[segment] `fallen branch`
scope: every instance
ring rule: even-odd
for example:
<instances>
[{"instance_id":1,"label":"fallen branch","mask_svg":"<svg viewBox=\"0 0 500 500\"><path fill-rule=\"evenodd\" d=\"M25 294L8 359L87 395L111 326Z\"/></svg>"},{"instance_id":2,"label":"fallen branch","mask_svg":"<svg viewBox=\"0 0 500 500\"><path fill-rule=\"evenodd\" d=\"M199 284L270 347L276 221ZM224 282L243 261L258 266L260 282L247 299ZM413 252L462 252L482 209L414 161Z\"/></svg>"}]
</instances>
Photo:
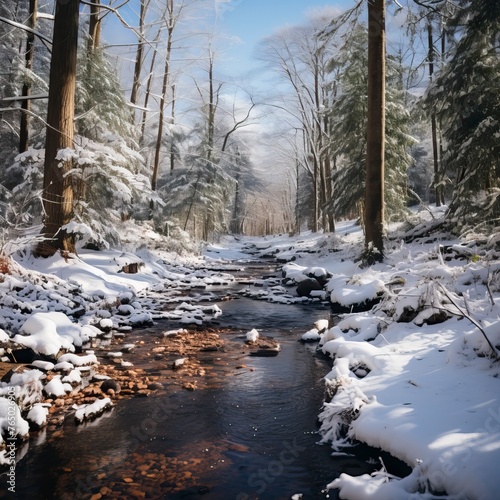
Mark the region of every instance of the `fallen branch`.
<instances>
[{"instance_id":1,"label":"fallen branch","mask_svg":"<svg viewBox=\"0 0 500 500\"><path fill-rule=\"evenodd\" d=\"M495 306L495 301L490 286L492 278L491 269L489 269L488 272L488 279L486 285L486 286L490 300L492 306Z\"/></svg>"},{"instance_id":2,"label":"fallen branch","mask_svg":"<svg viewBox=\"0 0 500 500\"><path fill-rule=\"evenodd\" d=\"M498 361L500 356L498 351L494 345L491 342L483 328L478 321L474 319L471 315L464 311L458 304L451 296L448 290L440 283L439 284L444 294L448 299L456 308L460 312L462 316L470 321L473 325L477 327L484 337L488 344L493 354L496 362ZM452 314L452 311L447 311Z\"/></svg>"}]
</instances>

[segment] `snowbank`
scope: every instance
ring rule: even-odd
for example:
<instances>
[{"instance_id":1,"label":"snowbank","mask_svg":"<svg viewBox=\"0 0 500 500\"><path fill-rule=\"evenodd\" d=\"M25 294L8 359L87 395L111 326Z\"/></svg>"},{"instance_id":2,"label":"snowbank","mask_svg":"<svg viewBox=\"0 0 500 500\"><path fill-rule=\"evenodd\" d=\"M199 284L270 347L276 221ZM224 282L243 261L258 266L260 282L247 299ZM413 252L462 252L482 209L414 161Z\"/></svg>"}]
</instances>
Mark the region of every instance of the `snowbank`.
<instances>
[{"instance_id":1,"label":"snowbank","mask_svg":"<svg viewBox=\"0 0 500 500\"><path fill-rule=\"evenodd\" d=\"M415 273L402 263L399 267L406 270L397 293L387 293L385 301L372 312L344 316L341 321L322 336L322 351L334 358L334 366L326 378L333 399L324 405L320 416L322 439L338 451L354 439L387 451L413 468L412 475L403 479L392 477L384 469L371 476L352 477L344 473L330 484L328 488L339 488L341 498L368 499L434 498L440 494L447 494L451 498L486 500L496 498L498 485L497 476L500 459L500 366L481 330L485 333L493 344L500 344L500 307L489 299L486 276L480 279L476 264L457 262L424 265L422 257ZM387 282L393 277L394 266L379 266L380 281ZM359 286L361 292L366 287L367 296L372 293L372 281Z\"/></svg>"}]
</instances>

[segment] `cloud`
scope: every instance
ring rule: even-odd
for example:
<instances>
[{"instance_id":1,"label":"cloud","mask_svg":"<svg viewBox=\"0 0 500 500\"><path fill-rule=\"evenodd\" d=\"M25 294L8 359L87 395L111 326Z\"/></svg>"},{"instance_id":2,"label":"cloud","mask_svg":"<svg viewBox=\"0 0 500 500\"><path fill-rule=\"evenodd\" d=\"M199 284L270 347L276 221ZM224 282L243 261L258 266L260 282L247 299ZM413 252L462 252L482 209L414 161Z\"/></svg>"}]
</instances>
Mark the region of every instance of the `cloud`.
<instances>
[{"instance_id":1,"label":"cloud","mask_svg":"<svg viewBox=\"0 0 500 500\"><path fill-rule=\"evenodd\" d=\"M214 4L215 10L217 16L220 17L226 12L228 11L235 10L233 9L243 1L241 0L214 0Z\"/></svg>"}]
</instances>

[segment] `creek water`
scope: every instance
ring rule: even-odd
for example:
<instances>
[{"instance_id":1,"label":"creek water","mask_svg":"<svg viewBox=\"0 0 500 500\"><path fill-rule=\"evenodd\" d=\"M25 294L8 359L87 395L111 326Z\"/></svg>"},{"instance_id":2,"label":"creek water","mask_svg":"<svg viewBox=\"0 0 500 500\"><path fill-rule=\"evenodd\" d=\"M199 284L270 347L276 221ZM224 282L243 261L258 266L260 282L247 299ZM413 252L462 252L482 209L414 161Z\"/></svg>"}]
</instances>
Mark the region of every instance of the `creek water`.
<instances>
[{"instance_id":1,"label":"creek water","mask_svg":"<svg viewBox=\"0 0 500 500\"><path fill-rule=\"evenodd\" d=\"M199 390L160 391L146 398L137 397L119 401L112 410L93 422L77 426L68 418L63 427L64 437L57 439L38 438L40 444L30 443L29 453L18 463L16 473L17 498L43 499L98 498L106 486L104 498L157 498L162 499L199 498L219 500L273 499L290 499L294 494L303 493L303 499L337 498L335 491L325 492L324 487L343 471L356 475L374 470L368 448L360 448L356 457L332 457L329 445L319 445L317 417L324 399L324 377L332 362L316 353L316 345L300 343L300 335L311 328L316 319L329 318L328 306L309 304L282 305L242 298L218 304L224 313L217 319L219 327L242 333L256 327L262 335L271 336L281 344L281 352L275 357L232 356L217 352L200 353L204 362L213 366L210 384ZM144 337L172 327L167 321L141 333ZM237 333L227 339L236 353L239 340ZM218 374L218 364L227 370ZM243 363L245 368L239 370L234 367Z\"/></svg>"}]
</instances>

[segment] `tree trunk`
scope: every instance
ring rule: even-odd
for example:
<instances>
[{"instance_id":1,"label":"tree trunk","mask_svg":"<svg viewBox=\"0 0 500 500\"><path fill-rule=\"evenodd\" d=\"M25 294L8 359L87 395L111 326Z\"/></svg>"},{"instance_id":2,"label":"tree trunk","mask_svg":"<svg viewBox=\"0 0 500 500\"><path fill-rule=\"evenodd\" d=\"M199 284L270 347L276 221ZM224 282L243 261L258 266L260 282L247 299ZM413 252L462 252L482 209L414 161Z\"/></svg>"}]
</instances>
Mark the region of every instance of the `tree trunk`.
<instances>
[{"instance_id":1,"label":"tree trunk","mask_svg":"<svg viewBox=\"0 0 500 500\"><path fill-rule=\"evenodd\" d=\"M73 190L71 178L67 173L73 168L73 161L66 156L61 159L56 159L60 150L73 148L74 124L74 104L77 58L79 11L79 0L70 0L66 2L57 2L54 24L52 52L49 83L49 94L45 151L43 192L44 226L42 232L45 239L35 250L35 255L46 256L52 255L58 250L75 252L74 236L61 228L72 220L73 209Z\"/></svg>"},{"instance_id":2,"label":"tree trunk","mask_svg":"<svg viewBox=\"0 0 500 500\"><path fill-rule=\"evenodd\" d=\"M384 180L385 104L385 0L369 0L368 5L368 110L367 137L366 177L365 188L365 249L368 261L382 261L384 255L383 240L384 218Z\"/></svg>"},{"instance_id":3,"label":"tree trunk","mask_svg":"<svg viewBox=\"0 0 500 500\"><path fill-rule=\"evenodd\" d=\"M434 174L435 196L435 202L437 207L442 206L442 196L441 198L442 189L439 183L439 152L437 132L437 122L435 113L431 112L431 128L432 142L433 160ZM431 21L429 21L427 26L428 34L428 51L429 73L430 79L432 82L434 70L434 50L433 33Z\"/></svg>"},{"instance_id":4,"label":"tree trunk","mask_svg":"<svg viewBox=\"0 0 500 500\"><path fill-rule=\"evenodd\" d=\"M174 18L174 11L173 0L168 0L167 8L169 17L167 26L168 34L163 78L161 95L160 100L159 119L155 152L153 171L151 183L151 188L154 192L156 189L158 176L162 137L163 135L163 127L165 107L165 100L170 72L170 61L172 46L173 31L175 23Z\"/></svg>"},{"instance_id":5,"label":"tree trunk","mask_svg":"<svg viewBox=\"0 0 500 500\"><path fill-rule=\"evenodd\" d=\"M296 186L295 209L295 234L300 234L300 230L301 226L300 221L300 188L301 190L300 181L300 163L298 158L296 158L296 173L295 171L296 179Z\"/></svg>"},{"instance_id":6,"label":"tree trunk","mask_svg":"<svg viewBox=\"0 0 500 500\"><path fill-rule=\"evenodd\" d=\"M91 54L100 46L101 32L100 4L100 0L93 0L90 6L89 29L89 36L87 45L88 53Z\"/></svg>"},{"instance_id":7,"label":"tree trunk","mask_svg":"<svg viewBox=\"0 0 500 500\"><path fill-rule=\"evenodd\" d=\"M140 144L142 145L144 144L145 128L147 116L147 107L149 102L149 98L151 94L151 90L153 78L153 74L155 65L156 57L158 52L155 48L151 58L150 69L147 80L145 96L143 105L144 109L142 115L141 125ZM157 40L158 41L161 31L160 29L157 34L153 43L156 45Z\"/></svg>"},{"instance_id":8,"label":"tree trunk","mask_svg":"<svg viewBox=\"0 0 500 500\"><path fill-rule=\"evenodd\" d=\"M212 156L214 144L215 118L215 101L214 82L213 78L214 62L214 56L210 50L209 59L209 69L208 73L209 79L209 103L208 107L207 140L207 158L209 162L212 161Z\"/></svg>"},{"instance_id":9,"label":"tree trunk","mask_svg":"<svg viewBox=\"0 0 500 500\"><path fill-rule=\"evenodd\" d=\"M29 133L29 123L30 119L29 112L31 108L31 102L29 99L21 100L21 107L22 111L20 119L20 129L19 152L22 153L28 149ZM30 71L32 69L34 56L34 44L35 36L33 32L28 32L26 44L25 65L26 70ZM28 21L28 25L32 30L36 29L37 14L38 4L38 0L30 0L29 9L30 16ZM27 80L23 83L22 96L29 97L31 94L31 83Z\"/></svg>"},{"instance_id":10,"label":"tree trunk","mask_svg":"<svg viewBox=\"0 0 500 500\"><path fill-rule=\"evenodd\" d=\"M170 153L170 164L171 174L172 176L175 165L175 146L174 135L173 132L171 136ZM176 85L173 83L171 87L172 91L171 116L172 125L175 125L175 95Z\"/></svg>"},{"instance_id":11,"label":"tree trunk","mask_svg":"<svg viewBox=\"0 0 500 500\"><path fill-rule=\"evenodd\" d=\"M138 41L134 70L132 88L131 92L130 101L133 105L137 103L138 93L140 85L140 77L142 69L143 60L144 44L143 38L144 36L144 28L146 11L149 3L147 0L141 0L140 5L139 28L139 33L141 37Z\"/></svg>"}]
</instances>

